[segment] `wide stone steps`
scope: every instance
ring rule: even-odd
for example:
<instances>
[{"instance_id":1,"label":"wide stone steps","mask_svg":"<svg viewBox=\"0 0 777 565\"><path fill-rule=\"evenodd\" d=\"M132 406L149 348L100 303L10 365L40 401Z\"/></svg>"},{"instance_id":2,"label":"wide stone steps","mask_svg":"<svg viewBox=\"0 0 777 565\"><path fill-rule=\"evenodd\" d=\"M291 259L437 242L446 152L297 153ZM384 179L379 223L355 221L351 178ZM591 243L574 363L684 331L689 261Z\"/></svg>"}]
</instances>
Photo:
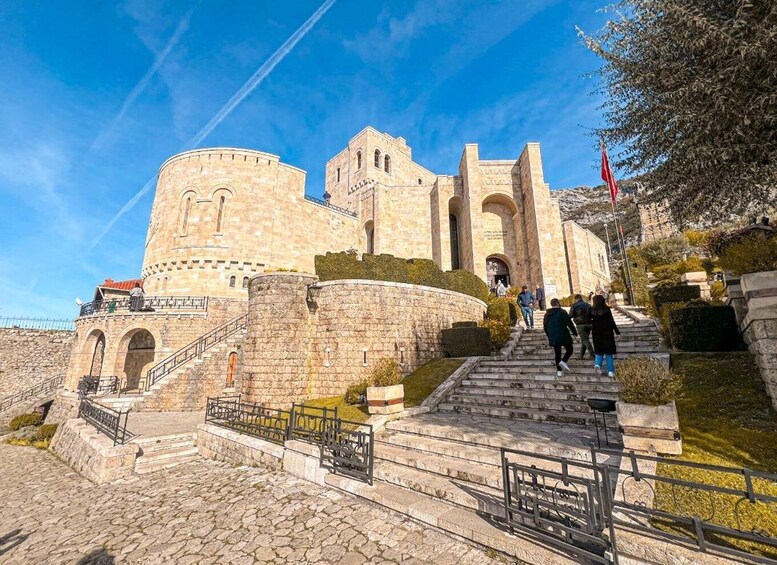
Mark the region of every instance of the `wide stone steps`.
<instances>
[{"instance_id":1,"label":"wide stone steps","mask_svg":"<svg viewBox=\"0 0 777 565\"><path fill-rule=\"evenodd\" d=\"M497 392L515 390L524 391L528 393L547 391L549 392L591 394L596 393L607 393L618 394L618 385L611 382L596 381L592 380L588 382L551 379L541 379L487 378L484 374L483 378L462 380L460 390L469 392L473 388L481 389L473 392L477 393L498 395L507 393Z\"/></svg>"},{"instance_id":2,"label":"wide stone steps","mask_svg":"<svg viewBox=\"0 0 777 565\"><path fill-rule=\"evenodd\" d=\"M483 400L495 401L521 399L536 401L580 402L585 403L588 398L593 397L602 398L606 397L616 399L618 394L617 386L606 387L602 386L595 386L585 390L581 390L570 384L571 390L545 389L534 389L495 387L461 387L450 400L461 397L475 398Z\"/></svg>"},{"instance_id":3,"label":"wide stone steps","mask_svg":"<svg viewBox=\"0 0 777 565\"><path fill-rule=\"evenodd\" d=\"M135 472L139 474L145 474L173 467L200 458L198 450L195 443L197 434L191 433L184 433L146 438L138 438L132 441L141 447L141 454L136 458Z\"/></svg>"},{"instance_id":4,"label":"wide stone steps","mask_svg":"<svg viewBox=\"0 0 777 565\"><path fill-rule=\"evenodd\" d=\"M595 422L593 412L571 411L565 411L553 409L523 408L498 406L482 403L444 402L439 405L440 411L449 411L464 414L502 418L530 420L538 422L547 422L551 423L593 427Z\"/></svg>"},{"instance_id":5,"label":"wide stone steps","mask_svg":"<svg viewBox=\"0 0 777 565\"><path fill-rule=\"evenodd\" d=\"M587 415L590 411L584 398L578 399L561 398L563 399L529 397L525 395L515 395L511 397L489 395L484 396L469 394L454 394L447 401L453 404L462 405L493 406L514 409L526 409L582 413Z\"/></svg>"}]
</instances>

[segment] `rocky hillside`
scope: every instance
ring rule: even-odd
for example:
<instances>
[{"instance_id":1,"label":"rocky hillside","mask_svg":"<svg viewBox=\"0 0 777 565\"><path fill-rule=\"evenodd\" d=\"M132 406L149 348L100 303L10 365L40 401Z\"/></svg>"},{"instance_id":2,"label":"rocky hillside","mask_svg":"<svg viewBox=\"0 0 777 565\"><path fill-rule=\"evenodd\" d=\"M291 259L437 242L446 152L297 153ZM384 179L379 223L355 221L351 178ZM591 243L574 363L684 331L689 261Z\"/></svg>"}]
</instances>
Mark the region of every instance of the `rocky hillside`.
<instances>
[{"instance_id":1,"label":"rocky hillside","mask_svg":"<svg viewBox=\"0 0 777 565\"><path fill-rule=\"evenodd\" d=\"M596 187L586 186L552 191L551 196L558 200L561 213L562 221L573 220L582 226L589 229L606 242L605 222L609 231L613 254L619 253L612 209L608 190L604 184ZM634 198L634 186L625 181L620 187L621 193L618 198L618 208L626 239L626 245L632 245L638 243L640 239L641 227L638 210Z\"/></svg>"}]
</instances>

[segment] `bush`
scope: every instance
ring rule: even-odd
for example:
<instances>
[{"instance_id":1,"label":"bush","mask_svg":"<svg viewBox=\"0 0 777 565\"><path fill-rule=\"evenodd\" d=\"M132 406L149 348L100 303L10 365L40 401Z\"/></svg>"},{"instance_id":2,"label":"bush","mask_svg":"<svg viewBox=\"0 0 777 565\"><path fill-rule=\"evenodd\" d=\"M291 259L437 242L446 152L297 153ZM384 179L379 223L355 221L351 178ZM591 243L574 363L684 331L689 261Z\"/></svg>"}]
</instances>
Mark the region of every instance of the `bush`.
<instances>
[{"instance_id":1,"label":"bush","mask_svg":"<svg viewBox=\"0 0 777 565\"><path fill-rule=\"evenodd\" d=\"M58 427L58 424L44 424L39 427L34 435L33 440L38 441L50 441L53 437Z\"/></svg>"},{"instance_id":2,"label":"bush","mask_svg":"<svg viewBox=\"0 0 777 565\"><path fill-rule=\"evenodd\" d=\"M664 265L676 262L682 258L683 254L688 252L690 248L689 240L684 235L681 235L671 237L647 242L635 247L636 251L648 267L654 267L658 265Z\"/></svg>"},{"instance_id":3,"label":"bush","mask_svg":"<svg viewBox=\"0 0 777 565\"><path fill-rule=\"evenodd\" d=\"M698 272L707 270L702 260L697 257L690 257L686 260L664 265L656 266L652 271L654 278L653 282L660 284L666 282L674 284L679 284L681 280L682 275L689 272Z\"/></svg>"},{"instance_id":4,"label":"bush","mask_svg":"<svg viewBox=\"0 0 777 565\"><path fill-rule=\"evenodd\" d=\"M669 286L663 286L654 288L650 293L653 306L656 314L659 316L661 315L662 306L667 303L671 303L686 302L691 300L700 298L700 287L697 285L673 285Z\"/></svg>"},{"instance_id":5,"label":"bush","mask_svg":"<svg viewBox=\"0 0 777 565\"><path fill-rule=\"evenodd\" d=\"M560 303L561 307L570 307L574 304L575 300L574 299L574 295L570 295L570 296L559 298Z\"/></svg>"},{"instance_id":6,"label":"bush","mask_svg":"<svg viewBox=\"0 0 777 565\"><path fill-rule=\"evenodd\" d=\"M667 346L671 346L671 337L669 327L669 316L672 311L685 307L687 303L685 302L667 302L662 304L662 306L658 316L660 320L662 337L663 337Z\"/></svg>"},{"instance_id":7,"label":"bush","mask_svg":"<svg viewBox=\"0 0 777 565\"><path fill-rule=\"evenodd\" d=\"M368 386L368 382L366 380L359 383L349 386L346 391L344 395L344 399L345 403L353 405L361 402L362 397L366 394L366 390Z\"/></svg>"},{"instance_id":8,"label":"bush","mask_svg":"<svg viewBox=\"0 0 777 565\"><path fill-rule=\"evenodd\" d=\"M381 255L363 254L361 262L355 254L345 252L331 253L324 255L316 255L315 260L315 271L321 281L349 279L374 280L414 284L449 290L469 295L487 302L489 294L487 285L477 276L467 271L459 270L444 272L439 269L433 261L426 259L404 259L385 254Z\"/></svg>"},{"instance_id":9,"label":"bush","mask_svg":"<svg viewBox=\"0 0 777 565\"><path fill-rule=\"evenodd\" d=\"M626 403L649 405L653 406L665 404L674 400L681 387L681 379L679 375L666 368L660 361L649 358L631 358L617 363L616 377L620 386L620 400Z\"/></svg>"},{"instance_id":10,"label":"bush","mask_svg":"<svg viewBox=\"0 0 777 565\"><path fill-rule=\"evenodd\" d=\"M401 384L403 377L400 366L395 360L388 358L383 358L378 361L371 374L371 385L377 387L386 387Z\"/></svg>"},{"instance_id":11,"label":"bush","mask_svg":"<svg viewBox=\"0 0 777 565\"><path fill-rule=\"evenodd\" d=\"M38 413L27 413L14 417L9 423L9 427L13 432L27 426L38 426L42 421L42 414Z\"/></svg>"},{"instance_id":12,"label":"bush","mask_svg":"<svg viewBox=\"0 0 777 565\"><path fill-rule=\"evenodd\" d=\"M725 247L720 256L720 266L725 270L737 275L742 275L757 272L777 270L777 236L768 237L761 233L755 233L747 236L737 242Z\"/></svg>"},{"instance_id":13,"label":"bush","mask_svg":"<svg viewBox=\"0 0 777 565\"><path fill-rule=\"evenodd\" d=\"M479 325L476 321L461 321L459 322L453 322L452 325L453 328L476 327Z\"/></svg>"},{"instance_id":14,"label":"bush","mask_svg":"<svg viewBox=\"0 0 777 565\"><path fill-rule=\"evenodd\" d=\"M725 284L721 281L714 281L710 286L710 297L712 301L722 302L724 297L726 293Z\"/></svg>"},{"instance_id":15,"label":"bush","mask_svg":"<svg viewBox=\"0 0 777 565\"><path fill-rule=\"evenodd\" d=\"M508 300L509 315L510 325L515 326L518 322L519 317L518 314L518 310L517 305L515 301Z\"/></svg>"},{"instance_id":16,"label":"bush","mask_svg":"<svg viewBox=\"0 0 777 565\"><path fill-rule=\"evenodd\" d=\"M486 318L490 320L496 320L509 325L510 321L510 311L508 301L504 298L496 298L489 301L487 308Z\"/></svg>"},{"instance_id":17,"label":"bush","mask_svg":"<svg viewBox=\"0 0 777 565\"><path fill-rule=\"evenodd\" d=\"M511 326L502 320L494 319L488 319L481 322L481 327L488 328L490 335L491 348L495 351L499 350L506 344L510 337L511 330Z\"/></svg>"},{"instance_id":18,"label":"bush","mask_svg":"<svg viewBox=\"0 0 777 565\"><path fill-rule=\"evenodd\" d=\"M669 313L669 330L672 346L683 351L730 351L740 349L741 345L741 339L738 329L733 308L729 306L711 305L707 303L698 303L674 310Z\"/></svg>"},{"instance_id":19,"label":"bush","mask_svg":"<svg viewBox=\"0 0 777 565\"><path fill-rule=\"evenodd\" d=\"M489 356L491 351L491 340L489 328L479 327L456 327L458 328L444 329L441 332L444 352L450 357Z\"/></svg>"}]
</instances>

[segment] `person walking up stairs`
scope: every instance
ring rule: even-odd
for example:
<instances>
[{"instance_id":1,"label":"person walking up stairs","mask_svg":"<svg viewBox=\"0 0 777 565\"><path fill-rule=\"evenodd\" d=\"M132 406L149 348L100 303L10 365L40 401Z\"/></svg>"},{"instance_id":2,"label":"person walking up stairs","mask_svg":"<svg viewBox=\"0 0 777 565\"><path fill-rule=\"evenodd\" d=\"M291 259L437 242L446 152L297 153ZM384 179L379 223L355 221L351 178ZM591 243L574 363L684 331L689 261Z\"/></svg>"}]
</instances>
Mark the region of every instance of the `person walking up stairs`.
<instances>
[{"instance_id":1,"label":"person walking up stairs","mask_svg":"<svg viewBox=\"0 0 777 565\"><path fill-rule=\"evenodd\" d=\"M569 371L570 369L567 362L572 355L574 350L573 346L572 335L577 336L577 331L569 315L560 306L560 302L557 298L551 299L551 307L546 313L543 319L543 327L549 341L549 345L554 348L555 358L555 363L558 377L563 376L563 371ZM565 350L564 356L562 360L561 350L562 346Z\"/></svg>"},{"instance_id":2,"label":"person walking up stairs","mask_svg":"<svg viewBox=\"0 0 777 565\"><path fill-rule=\"evenodd\" d=\"M592 328L591 313L590 315L591 306L585 302L581 294L576 294L574 298L575 302L570 309L569 314L573 321L579 334L581 343L581 349L580 360L584 359L587 350L592 360L594 357L594 348L590 340L590 335Z\"/></svg>"},{"instance_id":3,"label":"person walking up stairs","mask_svg":"<svg viewBox=\"0 0 777 565\"><path fill-rule=\"evenodd\" d=\"M593 306L591 309L592 329L595 357L595 369L597 373L601 372L603 357L607 364L608 376L614 377L615 373L615 369L614 356L617 351L616 346L615 334L620 335L620 331L616 324L610 307L606 305L605 298L601 295L595 295L593 299Z\"/></svg>"}]
</instances>

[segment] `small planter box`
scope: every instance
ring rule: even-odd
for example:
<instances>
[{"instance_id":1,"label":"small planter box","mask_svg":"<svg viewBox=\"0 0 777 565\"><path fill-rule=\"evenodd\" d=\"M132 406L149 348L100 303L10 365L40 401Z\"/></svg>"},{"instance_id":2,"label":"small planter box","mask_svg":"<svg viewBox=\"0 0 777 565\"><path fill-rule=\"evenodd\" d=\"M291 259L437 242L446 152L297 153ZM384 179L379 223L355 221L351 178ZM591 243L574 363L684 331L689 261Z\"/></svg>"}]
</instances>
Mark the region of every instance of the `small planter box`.
<instances>
[{"instance_id":1,"label":"small planter box","mask_svg":"<svg viewBox=\"0 0 777 565\"><path fill-rule=\"evenodd\" d=\"M623 436L624 448L639 451L648 451L655 450L657 454L678 455L682 453L682 443L676 406L674 401L668 404L655 406L617 402L616 407L617 418L620 430Z\"/></svg>"},{"instance_id":2,"label":"small planter box","mask_svg":"<svg viewBox=\"0 0 777 565\"><path fill-rule=\"evenodd\" d=\"M386 387L368 387L366 393L369 413L382 415L398 413L404 411L404 384L400 384Z\"/></svg>"}]
</instances>

